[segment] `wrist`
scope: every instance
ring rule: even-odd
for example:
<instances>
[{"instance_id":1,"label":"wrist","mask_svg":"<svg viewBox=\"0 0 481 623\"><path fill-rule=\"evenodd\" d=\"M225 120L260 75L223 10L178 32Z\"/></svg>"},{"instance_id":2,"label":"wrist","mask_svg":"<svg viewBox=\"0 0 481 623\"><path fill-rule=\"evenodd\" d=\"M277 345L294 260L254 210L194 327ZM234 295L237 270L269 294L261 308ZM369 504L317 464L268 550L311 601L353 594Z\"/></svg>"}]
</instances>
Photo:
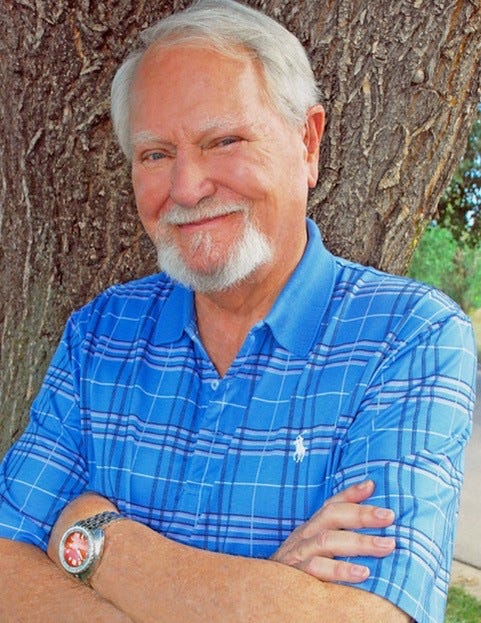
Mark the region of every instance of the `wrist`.
<instances>
[{"instance_id":1,"label":"wrist","mask_svg":"<svg viewBox=\"0 0 481 623\"><path fill-rule=\"evenodd\" d=\"M118 511L115 505L106 498L94 492L89 491L70 501L62 511L54 524L50 535L47 553L49 557L57 566L61 566L58 557L59 543L65 531L77 522L105 511Z\"/></svg>"},{"instance_id":2,"label":"wrist","mask_svg":"<svg viewBox=\"0 0 481 623\"><path fill-rule=\"evenodd\" d=\"M116 511L103 511L87 518L77 521L66 529L60 539L58 550L58 560L62 568L72 576L90 585L90 579L100 562L104 551L105 541L105 528L109 525L125 518Z\"/></svg>"}]
</instances>

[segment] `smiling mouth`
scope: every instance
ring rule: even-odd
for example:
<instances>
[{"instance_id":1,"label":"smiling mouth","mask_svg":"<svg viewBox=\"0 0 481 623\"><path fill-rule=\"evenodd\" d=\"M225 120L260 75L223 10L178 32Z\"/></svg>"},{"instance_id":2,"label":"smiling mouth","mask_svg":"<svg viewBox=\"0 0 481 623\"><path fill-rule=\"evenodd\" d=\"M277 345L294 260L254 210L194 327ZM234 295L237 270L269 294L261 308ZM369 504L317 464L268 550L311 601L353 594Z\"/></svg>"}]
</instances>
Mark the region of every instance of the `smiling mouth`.
<instances>
[{"instance_id":1,"label":"smiling mouth","mask_svg":"<svg viewBox=\"0 0 481 623\"><path fill-rule=\"evenodd\" d=\"M182 230L195 229L201 227L208 226L211 224L216 224L221 221L226 219L234 214L239 212L230 212L222 214L216 216L208 217L196 220L192 220L178 225Z\"/></svg>"},{"instance_id":2,"label":"smiling mouth","mask_svg":"<svg viewBox=\"0 0 481 623\"><path fill-rule=\"evenodd\" d=\"M204 226L221 221L235 214L246 214L246 206L237 204L230 206L214 206L209 209L188 210L175 205L165 218L165 224L177 226L183 229L196 228Z\"/></svg>"}]
</instances>

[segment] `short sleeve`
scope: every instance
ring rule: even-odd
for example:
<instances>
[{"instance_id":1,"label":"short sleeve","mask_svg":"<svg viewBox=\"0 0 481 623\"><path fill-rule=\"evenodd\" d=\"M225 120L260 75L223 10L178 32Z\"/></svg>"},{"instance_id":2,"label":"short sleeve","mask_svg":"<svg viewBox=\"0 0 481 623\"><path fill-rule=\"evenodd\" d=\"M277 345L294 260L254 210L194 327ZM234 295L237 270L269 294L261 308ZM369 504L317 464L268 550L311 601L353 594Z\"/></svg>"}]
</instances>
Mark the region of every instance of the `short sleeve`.
<instances>
[{"instance_id":1,"label":"short sleeve","mask_svg":"<svg viewBox=\"0 0 481 623\"><path fill-rule=\"evenodd\" d=\"M8 452L0 466L0 537L27 542L46 550L51 529L59 513L66 504L85 489L87 478L86 460L78 404L78 369L75 352L80 339L72 318L67 325L59 345L54 355L39 393L32 405L29 423L24 433Z\"/></svg>"},{"instance_id":2,"label":"short sleeve","mask_svg":"<svg viewBox=\"0 0 481 623\"><path fill-rule=\"evenodd\" d=\"M397 545L395 553L383 559L355 559L371 568L370 578L358 587L378 594L392 601L419 623L438 623L443 620L452 559L460 491L463 475L464 451L470 433L474 394L476 364L474 339L469 321L461 312L448 314L436 308L431 295L421 301L399 328L389 354L373 374L363 401L343 443L339 470L336 476L338 490L348 483L371 477L376 483L376 492L368 502L390 508L397 514L394 526L384 532L395 537Z\"/></svg>"}]
</instances>

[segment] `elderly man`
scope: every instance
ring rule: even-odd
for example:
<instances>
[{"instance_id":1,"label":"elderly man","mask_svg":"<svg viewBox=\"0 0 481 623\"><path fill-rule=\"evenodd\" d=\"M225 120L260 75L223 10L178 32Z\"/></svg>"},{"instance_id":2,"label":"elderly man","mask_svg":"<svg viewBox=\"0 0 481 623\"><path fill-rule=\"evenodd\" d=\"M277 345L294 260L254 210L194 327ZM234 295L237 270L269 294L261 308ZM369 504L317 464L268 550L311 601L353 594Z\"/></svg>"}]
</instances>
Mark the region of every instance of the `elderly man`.
<instances>
[{"instance_id":1,"label":"elderly man","mask_svg":"<svg viewBox=\"0 0 481 623\"><path fill-rule=\"evenodd\" d=\"M206 0L153 26L144 36L143 46L122 65L113 84L113 120L121 146L131 160L133 185L140 218L158 251L161 274L109 289L71 317L33 408L30 425L3 461L0 486L1 616L2 621L340 621L441 622L444 611L465 444L469 432L475 363L472 333L467 319L449 299L425 286L335 258L324 249L317 227L305 218L308 189L316 184L324 117L309 64L299 42L276 22L231 0Z\"/></svg>"}]
</instances>

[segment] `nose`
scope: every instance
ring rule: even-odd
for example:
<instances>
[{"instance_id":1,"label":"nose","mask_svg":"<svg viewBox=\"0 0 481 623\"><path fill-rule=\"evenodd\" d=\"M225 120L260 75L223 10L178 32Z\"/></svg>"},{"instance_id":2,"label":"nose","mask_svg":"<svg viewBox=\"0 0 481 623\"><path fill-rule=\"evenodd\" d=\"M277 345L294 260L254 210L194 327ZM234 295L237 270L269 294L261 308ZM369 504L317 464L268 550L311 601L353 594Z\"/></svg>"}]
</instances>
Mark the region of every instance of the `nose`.
<instances>
[{"instance_id":1,"label":"nose","mask_svg":"<svg viewBox=\"0 0 481 623\"><path fill-rule=\"evenodd\" d=\"M171 173L171 185L170 196L173 202L185 208L195 207L201 199L213 195L215 191L215 186L209 174L208 164L205 160L205 156L201 152L197 153L189 153L177 151Z\"/></svg>"}]
</instances>

